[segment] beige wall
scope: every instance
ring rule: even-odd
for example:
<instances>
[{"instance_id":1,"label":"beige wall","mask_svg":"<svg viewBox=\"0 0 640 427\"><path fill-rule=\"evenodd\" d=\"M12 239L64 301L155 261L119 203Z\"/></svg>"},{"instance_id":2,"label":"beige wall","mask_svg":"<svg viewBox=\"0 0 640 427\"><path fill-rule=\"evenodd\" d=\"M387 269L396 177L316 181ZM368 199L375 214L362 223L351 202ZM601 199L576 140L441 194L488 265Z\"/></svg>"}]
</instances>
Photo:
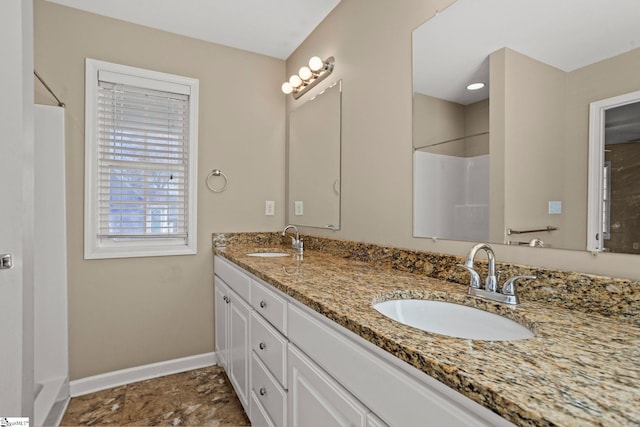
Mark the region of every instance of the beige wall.
<instances>
[{"instance_id":1,"label":"beige wall","mask_svg":"<svg viewBox=\"0 0 640 427\"><path fill-rule=\"evenodd\" d=\"M412 238L412 130L411 31L432 16L436 9L442 10L451 0L409 0L398 2L379 0L343 0L338 6L287 60L287 75L292 74L313 55L324 57L335 56L336 64L332 78L343 80L342 191L342 229L336 233L311 229L301 231L333 237L464 255L470 247L469 243ZM499 260L523 264L626 277L640 278L636 255L602 254L594 256L584 251L545 249L496 245L494 249ZM568 137L561 147L571 153L575 139ZM583 163L586 172L586 156L578 155L574 161ZM574 194L580 190L568 186L565 191ZM586 178L586 173L580 178L576 178L582 186ZM625 69L617 72L631 74L634 69ZM297 102L288 97L288 103Z\"/></svg>"},{"instance_id":2,"label":"beige wall","mask_svg":"<svg viewBox=\"0 0 640 427\"><path fill-rule=\"evenodd\" d=\"M536 227L549 225L558 227L557 231L535 235L505 237L514 240L525 240L537 236L554 247L581 250L586 247L587 211L587 177L589 103L633 91L640 87L640 76L631 71L640 67L640 48L568 73L556 69L512 50L504 49L505 93L504 99L492 96L492 108L505 110L508 117L505 130L505 171L505 211L504 228ZM562 215L549 215L547 209L550 200L562 201Z\"/></svg>"},{"instance_id":3,"label":"beige wall","mask_svg":"<svg viewBox=\"0 0 640 427\"><path fill-rule=\"evenodd\" d=\"M492 84L490 88L490 127L491 131L490 138L490 195L489 242L499 242L504 241L505 209L505 192L506 158L505 144L506 138L506 84ZM504 82L506 73L506 49L500 49L490 55L490 82Z\"/></svg>"},{"instance_id":4,"label":"beige wall","mask_svg":"<svg viewBox=\"0 0 640 427\"><path fill-rule=\"evenodd\" d=\"M467 136L466 140L465 157L472 157L489 154L490 150L489 119L489 115L490 101L486 99L466 106L465 113L465 133Z\"/></svg>"},{"instance_id":5,"label":"beige wall","mask_svg":"<svg viewBox=\"0 0 640 427\"><path fill-rule=\"evenodd\" d=\"M491 89L492 129L496 129L492 137L492 160L504 157L504 161L492 161L492 204L503 203L505 207L504 218L494 217L495 209L492 214L491 241L515 240L526 241L535 236L554 247L577 250L586 247L587 211L587 193L586 178L587 172L589 103L636 90L640 85L640 78L627 72L640 66L640 48L569 73L554 68L509 49L501 49L491 56L492 85ZM551 233L505 236L504 229L511 228L543 227L547 225L555 226L559 229ZM547 209L550 200L562 201L562 215L549 215Z\"/></svg>"},{"instance_id":6,"label":"beige wall","mask_svg":"<svg viewBox=\"0 0 640 427\"><path fill-rule=\"evenodd\" d=\"M491 60L492 71L498 72L498 67L504 67L502 80L492 80L491 90L505 95L491 97L491 108L505 112L503 141L497 140L499 134L491 135L492 154L504 149L504 175L496 179L504 179L504 223L491 225L492 241L503 242L508 240L523 241L536 237L553 247L580 249L587 246L583 238L586 232L567 242L564 221L567 215L548 215L548 201L564 201L562 183L567 162L561 149L565 136L566 73L509 49L503 49L497 54L500 60ZM529 234L522 236L508 236L504 233L508 227L517 230L541 228L547 226L559 227L553 233Z\"/></svg>"},{"instance_id":7,"label":"beige wall","mask_svg":"<svg viewBox=\"0 0 640 427\"><path fill-rule=\"evenodd\" d=\"M413 128L412 132L413 146L417 150L438 154L462 157L470 157L489 154L489 138L486 134L489 130L489 101L485 100L476 102L468 105L464 105L418 93L413 93Z\"/></svg>"},{"instance_id":8,"label":"beige wall","mask_svg":"<svg viewBox=\"0 0 640 427\"><path fill-rule=\"evenodd\" d=\"M214 351L211 233L217 231L276 230L284 225L284 146L285 102L279 88L285 73L284 61L126 23L37 0L35 4L35 67L66 105L68 246L70 357L70 377L75 379L120 369ZM198 189L198 254L194 256L158 257L115 260L83 260L84 62L86 57L197 78L200 82ZM205 177L215 167L229 176L229 187L224 193L214 194L205 186ZM276 201L276 216L264 216L265 199ZM39 89L38 99L51 99Z\"/></svg>"},{"instance_id":9,"label":"beige wall","mask_svg":"<svg viewBox=\"0 0 640 427\"><path fill-rule=\"evenodd\" d=\"M464 156L464 149L463 138L465 135L465 127L466 107L461 104L418 93L413 93L413 130L412 134L413 140L413 146L418 149L431 146L435 144L461 146L460 156ZM455 144L440 144L446 141L452 141L457 140Z\"/></svg>"},{"instance_id":10,"label":"beige wall","mask_svg":"<svg viewBox=\"0 0 640 427\"><path fill-rule=\"evenodd\" d=\"M579 220L565 222L565 227L571 235L583 234L586 247L586 211L581 208L587 205L588 194L584 181L588 175L588 146L585 142L589 136L589 103L596 101L609 98L640 90L640 47L628 52L569 73L567 84L566 125L566 140L562 147L565 158L570 159L563 178L565 198L568 209L575 209L579 212L566 212L570 218L577 216ZM611 255L617 260L627 259L637 278L640 276L640 268L638 268L638 255L626 255Z\"/></svg>"}]
</instances>

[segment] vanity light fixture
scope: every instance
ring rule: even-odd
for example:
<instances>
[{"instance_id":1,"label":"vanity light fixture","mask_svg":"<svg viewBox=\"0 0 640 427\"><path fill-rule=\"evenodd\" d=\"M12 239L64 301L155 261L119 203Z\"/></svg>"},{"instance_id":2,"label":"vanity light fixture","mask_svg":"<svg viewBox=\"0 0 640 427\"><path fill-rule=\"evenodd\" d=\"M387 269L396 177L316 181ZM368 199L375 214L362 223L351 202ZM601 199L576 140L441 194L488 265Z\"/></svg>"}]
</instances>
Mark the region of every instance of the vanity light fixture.
<instances>
[{"instance_id":1,"label":"vanity light fixture","mask_svg":"<svg viewBox=\"0 0 640 427\"><path fill-rule=\"evenodd\" d=\"M334 57L330 57L323 61L320 57L315 56L310 59L308 68L307 66L301 67L298 73L291 76L288 82L283 83L281 88L283 93L292 95L295 100L299 98L329 75L331 74L334 68Z\"/></svg>"},{"instance_id":2,"label":"vanity light fixture","mask_svg":"<svg viewBox=\"0 0 640 427\"><path fill-rule=\"evenodd\" d=\"M485 83L479 82L475 82L477 83L472 83L467 86L466 89L472 91L482 89L484 86L485 88Z\"/></svg>"}]
</instances>

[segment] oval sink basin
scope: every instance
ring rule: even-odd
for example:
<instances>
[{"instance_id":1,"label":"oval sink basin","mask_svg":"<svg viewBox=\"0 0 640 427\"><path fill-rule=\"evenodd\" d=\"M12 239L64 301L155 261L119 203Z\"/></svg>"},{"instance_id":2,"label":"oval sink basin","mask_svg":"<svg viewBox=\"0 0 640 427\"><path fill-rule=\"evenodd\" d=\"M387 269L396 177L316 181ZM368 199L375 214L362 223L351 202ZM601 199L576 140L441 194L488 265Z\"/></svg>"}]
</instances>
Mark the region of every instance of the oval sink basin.
<instances>
[{"instance_id":1,"label":"oval sink basin","mask_svg":"<svg viewBox=\"0 0 640 427\"><path fill-rule=\"evenodd\" d=\"M282 257L289 256L289 254L288 253L280 252L256 252L252 253L248 253L246 254L247 256L258 257Z\"/></svg>"},{"instance_id":2,"label":"oval sink basin","mask_svg":"<svg viewBox=\"0 0 640 427\"><path fill-rule=\"evenodd\" d=\"M528 329L516 322L496 314L471 307L442 301L405 299L403 300L391 300L375 304L372 306L382 314L396 321L422 330L452 337L493 341L529 339L535 335Z\"/></svg>"}]
</instances>

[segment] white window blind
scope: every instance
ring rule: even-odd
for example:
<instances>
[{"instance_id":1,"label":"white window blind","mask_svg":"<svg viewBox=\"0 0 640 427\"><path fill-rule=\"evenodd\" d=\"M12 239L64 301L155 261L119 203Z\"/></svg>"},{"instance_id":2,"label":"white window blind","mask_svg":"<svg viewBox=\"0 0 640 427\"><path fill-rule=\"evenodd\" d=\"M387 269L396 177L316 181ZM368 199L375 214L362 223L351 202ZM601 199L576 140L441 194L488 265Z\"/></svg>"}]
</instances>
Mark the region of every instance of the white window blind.
<instances>
[{"instance_id":1,"label":"white window blind","mask_svg":"<svg viewBox=\"0 0 640 427\"><path fill-rule=\"evenodd\" d=\"M101 238L139 239L144 238L186 238L188 227L188 202L187 197L188 175L189 99L187 95L148 89L103 81L99 81L98 96L98 122L99 226L98 231Z\"/></svg>"},{"instance_id":2,"label":"white window blind","mask_svg":"<svg viewBox=\"0 0 640 427\"><path fill-rule=\"evenodd\" d=\"M197 139L198 81L194 79L94 60L87 59L86 138L85 144L86 168L85 201L85 259L102 258L194 254L196 250Z\"/></svg>"}]
</instances>

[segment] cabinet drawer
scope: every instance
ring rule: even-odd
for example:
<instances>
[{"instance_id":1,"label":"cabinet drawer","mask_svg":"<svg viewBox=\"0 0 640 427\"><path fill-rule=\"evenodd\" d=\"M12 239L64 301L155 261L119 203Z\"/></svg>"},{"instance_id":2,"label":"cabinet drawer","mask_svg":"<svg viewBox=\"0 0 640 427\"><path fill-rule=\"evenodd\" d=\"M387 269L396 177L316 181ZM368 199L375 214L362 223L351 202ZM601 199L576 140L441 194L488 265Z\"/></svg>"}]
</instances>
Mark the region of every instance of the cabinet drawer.
<instances>
[{"instance_id":1,"label":"cabinet drawer","mask_svg":"<svg viewBox=\"0 0 640 427\"><path fill-rule=\"evenodd\" d=\"M252 355L252 390L261 406L266 410L268 416L276 426L284 427L286 423L286 404L287 400L286 393L280 386L273 376L269 373L267 369L254 352Z\"/></svg>"},{"instance_id":2,"label":"cabinet drawer","mask_svg":"<svg viewBox=\"0 0 640 427\"><path fill-rule=\"evenodd\" d=\"M241 297L246 301L250 301L250 293L251 279L239 269L228 261L219 256L214 256L214 273L218 276Z\"/></svg>"},{"instance_id":3,"label":"cabinet drawer","mask_svg":"<svg viewBox=\"0 0 640 427\"><path fill-rule=\"evenodd\" d=\"M283 388L286 388L286 368L287 364L286 359L288 341L258 314L253 311L251 322L251 348L266 366Z\"/></svg>"},{"instance_id":4,"label":"cabinet drawer","mask_svg":"<svg viewBox=\"0 0 640 427\"><path fill-rule=\"evenodd\" d=\"M287 301L282 297L278 295L259 282L253 281L251 300L251 304L255 310L281 333L286 336L286 331Z\"/></svg>"},{"instance_id":5,"label":"cabinet drawer","mask_svg":"<svg viewBox=\"0 0 640 427\"><path fill-rule=\"evenodd\" d=\"M277 427L269 417L266 411L259 401L257 396L252 390L251 395L251 400L250 407L251 419L250 419L252 427Z\"/></svg>"}]
</instances>

